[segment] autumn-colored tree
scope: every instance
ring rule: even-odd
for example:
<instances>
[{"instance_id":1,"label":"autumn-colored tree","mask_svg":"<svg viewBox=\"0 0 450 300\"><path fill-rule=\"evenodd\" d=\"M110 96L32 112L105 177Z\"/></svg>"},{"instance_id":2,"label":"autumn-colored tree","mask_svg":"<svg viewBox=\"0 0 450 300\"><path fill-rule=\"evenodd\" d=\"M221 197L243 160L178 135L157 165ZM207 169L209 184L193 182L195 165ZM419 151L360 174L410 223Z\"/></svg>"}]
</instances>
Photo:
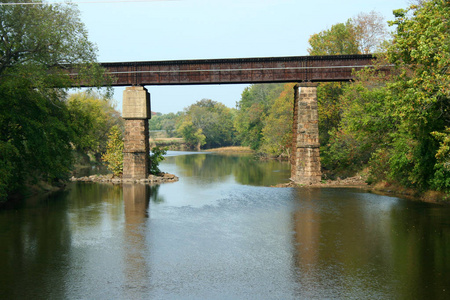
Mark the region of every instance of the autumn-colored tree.
<instances>
[{"instance_id":1,"label":"autumn-colored tree","mask_svg":"<svg viewBox=\"0 0 450 300\"><path fill-rule=\"evenodd\" d=\"M317 34L312 35L309 41L311 47L308 50L311 55L347 55L372 52L381 49L381 46L386 36L386 25L380 15L374 12L367 13L361 13L354 18L349 20L345 23L339 23ZM358 145L356 138L350 131L346 131L338 128L341 121L342 114L344 109L340 99L349 83L321 83L318 88L319 131L321 147L322 164L325 168L332 169L342 169L349 165L349 161L343 162L343 157L346 156L345 151L337 154L339 148L346 149L345 145ZM341 147L337 147L337 141L342 141ZM330 144L330 138L334 139Z\"/></svg>"},{"instance_id":2,"label":"autumn-colored tree","mask_svg":"<svg viewBox=\"0 0 450 300\"><path fill-rule=\"evenodd\" d=\"M102 158L106 163L109 170L116 176L120 176L123 172L123 154L124 144L122 131L120 130L119 126L115 125L110 130L108 136L108 140L107 144L106 151L102 156Z\"/></svg>"},{"instance_id":3,"label":"autumn-colored tree","mask_svg":"<svg viewBox=\"0 0 450 300\"><path fill-rule=\"evenodd\" d=\"M284 89L274 101L269 109L266 117L264 120L264 126L262 130L262 134L263 136L261 150L273 156L280 156L289 157L292 144L293 111L294 93L294 83L284 84Z\"/></svg>"},{"instance_id":4,"label":"autumn-colored tree","mask_svg":"<svg viewBox=\"0 0 450 300\"><path fill-rule=\"evenodd\" d=\"M358 45L359 52L367 54L374 53L382 51L382 46L383 42L387 39L388 35L387 24L384 20L383 16L373 10L369 13L361 13L354 17L351 21L355 30L355 38Z\"/></svg>"},{"instance_id":5,"label":"autumn-colored tree","mask_svg":"<svg viewBox=\"0 0 450 300\"><path fill-rule=\"evenodd\" d=\"M93 154L98 161L102 154L106 151L106 147L108 139L108 135L112 127L116 125L123 128L123 121L111 100L107 98L102 98L96 94L89 91L84 93L78 93L70 95L67 101L67 104L71 118L71 126L75 132L73 144L77 151L83 154Z\"/></svg>"}]
</instances>

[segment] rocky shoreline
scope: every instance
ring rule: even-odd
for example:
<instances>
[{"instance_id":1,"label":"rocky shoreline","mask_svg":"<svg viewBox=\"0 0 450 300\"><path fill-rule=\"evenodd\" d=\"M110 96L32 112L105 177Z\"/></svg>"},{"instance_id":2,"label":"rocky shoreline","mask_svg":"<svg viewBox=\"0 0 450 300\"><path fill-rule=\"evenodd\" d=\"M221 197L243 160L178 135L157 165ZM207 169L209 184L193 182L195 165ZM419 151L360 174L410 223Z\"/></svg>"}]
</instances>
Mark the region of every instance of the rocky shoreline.
<instances>
[{"instance_id":1,"label":"rocky shoreline","mask_svg":"<svg viewBox=\"0 0 450 300\"><path fill-rule=\"evenodd\" d=\"M167 173L163 173L159 175L150 175L144 179L124 179L120 177L116 177L111 174L103 175L94 175L82 177L74 177L70 178L70 181L75 182L85 182L108 183L117 184L126 183L130 183L153 184L158 184L174 182L178 181L179 179L178 177L172 174Z\"/></svg>"},{"instance_id":2,"label":"rocky shoreline","mask_svg":"<svg viewBox=\"0 0 450 300\"><path fill-rule=\"evenodd\" d=\"M337 180L329 180L323 181L319 183L308 185L300 185L293 182L291 182L283 184L276 185L275 187L352 187L365 188L369 189L369 185L365 182L365 179L360 176L353 176L355 177L350 177L343 179L338 178Z\"/></svg>"}]
</instances>

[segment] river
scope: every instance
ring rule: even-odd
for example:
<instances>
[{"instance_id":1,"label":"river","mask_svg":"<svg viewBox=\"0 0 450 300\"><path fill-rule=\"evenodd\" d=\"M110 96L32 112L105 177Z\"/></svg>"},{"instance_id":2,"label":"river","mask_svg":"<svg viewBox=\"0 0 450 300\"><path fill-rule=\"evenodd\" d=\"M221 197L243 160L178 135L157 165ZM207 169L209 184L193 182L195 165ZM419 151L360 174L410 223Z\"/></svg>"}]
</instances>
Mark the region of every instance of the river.
<instances>
[{"instance_id":1,"label":"river","mask_svg":"<svg viewBox=\"0 0 450 300\"><path fill-rule=\"evenodd\" d=\"M0 299L331 299L450 299L450 207L441 206L374 194L351 188L273 188L269 186L288 181L290 170L287 162L258 162L247 156L229 156L215 154L170 152L160 169L180 176L179 182L155 186L133 185L114 186L107 184L73 183L64 191L45 198L31 199L12 209L0 211Z\"/></svg>"}]
</instances>

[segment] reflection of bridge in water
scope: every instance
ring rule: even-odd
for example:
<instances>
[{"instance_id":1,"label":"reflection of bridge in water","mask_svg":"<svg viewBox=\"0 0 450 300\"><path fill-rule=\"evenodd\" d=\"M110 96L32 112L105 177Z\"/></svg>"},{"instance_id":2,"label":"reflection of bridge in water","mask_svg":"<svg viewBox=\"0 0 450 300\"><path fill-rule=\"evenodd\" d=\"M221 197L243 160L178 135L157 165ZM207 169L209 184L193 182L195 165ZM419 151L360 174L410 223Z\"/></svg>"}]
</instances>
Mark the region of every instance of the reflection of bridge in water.
<instances>
[{"instance_id":1,"label":"reflection of bridge in water","mask_svg":"<svg viewBox=\"0 0 450 300\"><path fill-rule=\"evenodd\" d=\"M293 148L291 162L292 166L291 179L297 183L308 184L319 182L321 178L319 148L317 97L317 82L348 81L353 80L353 71L372 66L374 57L370 55L342 55L338 56L312 56L257 58L195 60L132 62L102 63L108 74L114 77L112 86L128 86L124 92L123 101L123 117L125 121L124 169L123 177L130 179L141 179L147 177L148 156L149 150L148 121L150 117L150 95L143 85L188 85L254 83L298 82L294 90L295 95L294 100Z\"/></svg>"}]
</instances>

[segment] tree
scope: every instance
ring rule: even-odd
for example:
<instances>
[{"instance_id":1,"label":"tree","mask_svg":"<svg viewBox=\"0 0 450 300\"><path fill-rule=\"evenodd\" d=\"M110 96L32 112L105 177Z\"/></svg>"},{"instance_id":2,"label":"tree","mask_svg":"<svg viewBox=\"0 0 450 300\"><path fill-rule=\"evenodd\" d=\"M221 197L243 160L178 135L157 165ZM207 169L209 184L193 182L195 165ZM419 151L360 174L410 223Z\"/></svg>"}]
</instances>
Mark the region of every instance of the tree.
<instances>
[{"instance_id":1,"label":"tree","mask_svg":"<svg viewBox=\"0 0 450 300\"><path fill-rule=\"evenodd\" d=\"M311 48L308 48L309 55L331 55L354 54L359 54L359 44L357 38L357 32L355 26L349 19L346 23L340 23L333 25L330 29L321 31L320 33L315 34L310 37L309 42Z\"/></svg>"},{"instance_id":2,"label":"tree","mask_svg":"<svg viewBox=\"0 0 450 300\"><path fill-rule=\"evenodd\" d=\"M292 144L293 113L294 91L294 83L284 84L284 89L272 104L264 121L264 126L262 130L262 134L263 136L261 150L273 156L280 156L289 157Z\"/></svg>"},{"instance_id":3,"label":"tree","mask_svg":"<svg viewBox=\"0 0 450 300\"><path fill-rule=\"evenodd\" d=\"M321 158L322 165L327 169L332 170L332 173L342 175L353 175L354 172L361 171L368 163L374 152L379 149L383 149L383 145L391 141L391 134L396 131L396 124L390 113L389 114L387 99L388 92L385 85L386 78L382 74L370 69L357 72L355 82L344 87L339 98L340 108L342 111L340 122L334 128L329 131L329 138L323 154ZM376 169L380 171L379 165Z\"/></svg>"},{"instance_id":4,"label":"tree","mask_svg":"<svg viewBox=\"0 0 450 300\"><path fill-rule=\"evenodd\" d=\"M162 114L158 113L157 115L152 117L149 121L149 130L152 131L161 131L159 130L165 131L168 137L174 137L176 134L176 124L178 119L182 113L180 112L175 113Z\"/></svg>"},{"instance_id":5,"label":"tree","mask_svg":"<svg viewBox=\"0 0 450 300\"><path fill-rule=\"evenodd\" d=\"M392 167L391 178L401 180L403 184L411 185L424 189L431 187L435 189L443 189L450 190L448 180L438 180L450 177L450 171L435 157L443 143L436 139L448 134L447 128L450 123L450 75L449 71L450 59L450 3L443 0L424 1L421 6L412 5L407 11L402 9L394 11L396 18L391 24L396 26L397 30L392 44L388 51L389 60L397 66L398 74L388 86L391 93L390 100L392 113L401 122L398 140L404 142L394 144L390 161Z\"/></svg>"},{"instance_id":6,"label":"tree","mask_svg":"<svg viewBox=\"0 0 450 300\"><path fill-rule=\"evenodd\" d=\"M359 48L359 44L357 38L357 29L350 18L346 23L339 23L334 25L329 29L313 35L309 38L310 47L308 51L310 55L347 55L360 53ZM319 130L323 156L327 156L327 147L331 131L336 129L341 119L341 106L339 98L342 95L344 83L338 83L333 82L329 83L320 83L317 90L318 96Z\"/></svg>"},{"instance_id":7,"label":"tree","mask_svg":"<svg viewBox=\"0 0 450 300\"><path fill-rule=\"evenodd\" d=\"M383 43L386 39L388 35L387 24L384 20L383 16L373 11L369 13L360 13L350 21L355 29L355 38L358 45L359 52L367 54L382 51L381 47Z\"/></svg>"},{"instance_id":8,"label":"tree","mask_svg":"<svg viewBox=\"0 0 450 300\"><path fill-rule=\"evenodd\" d=\"M149 174L155 175L159 175L162 173L159 167L160 162L161 162L165 159L164 155L168 152L166 147L163 148L159 147L154 147L151 149L151 153L149 156Z\"/></svg>"},{"instance_id":9,"label":"tree","mask_svg":"<svg viewBox=\"0 0 450 300\"><path fill-rule=\"evenodd\" d=\"M96 157L97 161L106 150L106 146L108 139L108 134L112 127L116 125L123 129L123 121L118 111L116 111L110 99L106 98L101 99L99 95L90 92L80 93L70 95L67 101L69 112L71 118L70 125L73 129L75 133L73 143L76 150L84 154L91 153Z\"/></svg>"},{"instance_id":10,"label":"tree","mask_svg":"<svg viewBox=\"0 0 450 300\"><path fill-rule=\"evenodd\" d=\"M340 55L349 54L372 53L376 51L381 50L381 46L387 37L387 25L382 16L374 11L369 13L360 13L355 17L346 21L346 23L338 23L334 25L329 29L320 32L311 36L309 40L310 48L308 48L309 55Z\"/></svg>"},{"instance_id":11,"label":"tree","mask_svg":"<svg viewBox=\"0 0 450 300\"><path fill-rule=\"evenodd\" d=\"M181 123L177 129L177 132L183 137L185 142L188 147L189 148L199 150L206 142L205 143L206 138L204 134L203 133L201 128L196 128L193 123L188 119L184 119Z\"/></svg>"},{"instance_id":12,"label":"tree","mask_svg":"<svg viewBox=\"0 0 450 300\"><path fill-rule=\"evenodd\" d=\"M337 171L345 169L350 167L355 159L359 161L367 161L367 152L363 155L359 157L358 156L362 140L360 140L361 136L355 135L354 131L348 130L347 124L341 122L342 116L348 104L342 103L347 96L342 97L344 93L351 94L356 91L345 91L350 85L347 83L321 83L318 87L318 92L319 131L321 147L322 166L327 169L331 169ZM347 20L346 23L339 23L326 30L312 36L309 41L311 47L308 50L311 55L347 55L372 52L381 49L382 44L387 35L386 25L380 15L374 12L370 12L369 14L363 13L358 14L355 18Z\"/></svg>"},{"instance_id":13,"label":"tree","mask_svg":"<svg viewBox=\"0 0 450 300\"><path fill-rule=\"evenodd\" d=\"M207 99L203 99L185 109L184 115L180 119L179 125L177 131L191 147L199 148L200 146L205 145L209 148L227 146L233 144L234 133L233 122L234 116L232 110L221 103Z\"/></svg>"},{"instance_id":14,"label":"tree","mask_svg":"<svg viewBox=\"0 0 450 300\"><path fill-rule=\"evenodd\" d=\"M116 125L111 127L108 137L108 140L107 144L106 151L102 156L102 158L106 163L109 170L112 171L115 176L120 176L123 172L123 156L124 144L122 131L120 130L119 126Z\"/></svg>"},{"instance_id":15,"label":"tree","mask_svg":"<svg viewBox=\"0 0 450 300\"><path fill-rule=\"evenodd\" d=\"M406 10L401 9L394 12L396 19L391 24L397 27L386 54L389 63L396 66L388 77L376 71L365 70L358 73L357 80L345 88L340 100L343 112L338 127L332 132L324 162L335 168L351 169L356 164L361 168L368 162L370 167L371 181L384 181L424 191L430 189L450 192L449 142L450 106L450 41L449 33L450 5L449 1L434 0L423 2L421 6L414 5Z\"/></svg>"},{"instance_id":16,"label":"tree","mask_svg":"<svg viewBox=\"0 0 450 300\"><path fill-rule=\"evenodd\" d=\"M1 199L27 182L40 179L55 182L68 176L72 161L71 150L71 143L73 139L73 132L69 125L70 116L64 101L66 90L75 83L66 73L67 64L76 64L85 77L103 81L101 70L95 63L96 49L88 40L86 31L79 18L79 13L75 6L67 4L59 5L35 4L37 5L0 5L0 108L0 175L0 195Z\"/></svg>"},{"instance_id":17,"label":"tree","mask_svg":"<svg viewBox=\"0 0 450 300\"><path fill-rule=\"evenodd\" d=\"M237 132L238 139L243 145L251 147L254 151L260 149L262 143L264 122L265 117L274 100L279 96L283 89L283 84L261 84L259 85L253 85L245 89L242 94L241 99L237 104L237 111L234 126Z\"/></svg>"}]
</instances>

